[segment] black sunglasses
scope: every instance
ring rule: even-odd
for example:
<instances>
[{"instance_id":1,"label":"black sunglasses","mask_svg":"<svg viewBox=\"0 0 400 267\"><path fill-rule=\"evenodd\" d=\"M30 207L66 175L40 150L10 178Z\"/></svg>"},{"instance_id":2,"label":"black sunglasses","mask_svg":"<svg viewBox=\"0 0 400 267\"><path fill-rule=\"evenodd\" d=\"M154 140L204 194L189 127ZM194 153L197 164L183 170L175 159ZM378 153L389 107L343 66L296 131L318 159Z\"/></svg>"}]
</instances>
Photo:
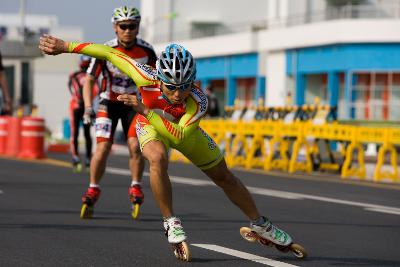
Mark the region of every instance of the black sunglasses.
<instances>
[{"instance_id":1,"label":"black sunglasses","mask_svg":"<svg viewBox=\"0 0 400 267\"><path fill-rule=\"evenodd\" d=\"M139 25L137 24L119 24L118 27L122 30L124 31L128 29L130 30L134 30L138 28Z\"/></svg>"},{"instance_id":2,"label":"black sunglasses","mask_svg":"<svg viewBox=\"0 0 400 267\"><path fill-rule=\"evenodd\" d=\"M174 91L179 89L181 91L187 91L190 87L191 89L192 83L193 82L188 82L190 83L186 83L179 85L170 84L164 83L164 84L167 89L171 91Z\"/></svg>"}]
</instances>

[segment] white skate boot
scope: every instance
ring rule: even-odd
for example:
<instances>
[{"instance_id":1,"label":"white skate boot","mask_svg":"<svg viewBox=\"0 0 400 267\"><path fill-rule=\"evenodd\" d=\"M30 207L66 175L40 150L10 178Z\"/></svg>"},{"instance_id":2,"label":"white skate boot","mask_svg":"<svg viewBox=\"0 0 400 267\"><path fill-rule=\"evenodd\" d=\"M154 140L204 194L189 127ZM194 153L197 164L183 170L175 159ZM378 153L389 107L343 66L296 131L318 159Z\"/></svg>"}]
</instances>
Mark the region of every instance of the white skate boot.
<instances>
[{"instance_id":1,"label":"white skate boot","mask_svg":"<svg viewBox=\"0 0 400 267\"><path fill-rule=\"evenodd\" d=\"M185 261L187 262L191 260L191 255L190 250L188 245L185 241L187 237L182 227L180 219L176 217L171 217L167 219L164 219L164 224L165 234L168 238L168 241L171 245L173 249L175 257L180 260Z\"/></svg>"},{"instance_id":2,"label":"white skate boot","mask_svg":"<svg viewBox=\"0 0 400 267\"><path fill-rule=\"evenodd\" d=\"M264 246L273 247L280 251L285 253L292 252L296 257L300 259L304 259L307 255L307 251L300 244L294 243L291 237L285 232L274 225L268 219L264 217L260 217L256 222L251 222L250 227L240 227L240 235L246 240L250 242L257 242Z\"/></svg>"},{"instance_id":3,"label":"white skate boot","mask_svg":"<svg viewBox=\"0 0 400 267\"><path fill-rule=\"evenodd\" d=\"M180 219L176 217L171 217L167 219L164 219L164 227L166 231L166 234L168 238L168 242L172 244L175 244L180 243L186 240L186 235L182 226L181 223Z\"/></svg>"},{"instance_id":4,"label":"white skate boot","mask_svg":"<svg viewBox=\"0 0 400 267\"><path fill-rule=\"evenodd\" d=\"M264 223L260 224L256 224L252 222L250 225L250 229L256 233L261 237L270 241L277 245L283 246L287 246L291 244L292 242L292 238L284 231L272 224L267 218L263 217L264 219Z\"/></svg>"}]
</instances>

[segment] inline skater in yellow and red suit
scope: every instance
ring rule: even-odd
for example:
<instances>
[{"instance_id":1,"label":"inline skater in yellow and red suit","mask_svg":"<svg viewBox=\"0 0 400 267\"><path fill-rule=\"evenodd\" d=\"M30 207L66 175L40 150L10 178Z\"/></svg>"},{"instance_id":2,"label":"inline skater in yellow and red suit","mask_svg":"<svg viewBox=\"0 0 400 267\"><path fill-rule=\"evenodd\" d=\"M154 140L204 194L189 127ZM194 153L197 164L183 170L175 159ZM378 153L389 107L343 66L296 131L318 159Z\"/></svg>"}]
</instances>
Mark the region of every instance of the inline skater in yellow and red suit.
<instances>
[{"instance_id":1,"label":"inline skater in yellow and red suit","mask_svg":"<svg viewBox=\"0 0 400 267\"><path fill-rule=\"evenodd\" d=\"M205 115L207 104L207 97L194 83L196 72L196 65L191 53L180 45L172 44L166 47L157 60L156 69L135 61L119 51L103 45L85 43L65 42L52 36L44 35L40 40L39 48L46 54L55 55L62 53L79 53L110 61L133 79L140 89L142 96L142 101L134 95L122 95L117 98L127 105L132 106L140 114L136 128L143 154L150 164L150 182L153 193L164 218L164 226L167 232L169 243L179 243L185 240L186 236L180 220L173 212L171 186L167 171L168 165L167 148L171 147L180 151L207 175L217 185L222 188L227 196L250 220L250 228L262 237L271 241L276 244L286 246L292 243L292 239L288 234L274 225L265 217L260 215L250 194L246 188L241 182L227 167L224 159L218 147L214 142L199 126L200 119Z\"/></svg>"},{"instance_id":2,"label":"inline skater in yellow and red suit","mask_svg":"<svg viewBox=\"0 0 400 267\"><path fill-rule=\"evenodd\" d=\"M114 134L119 120L121 120L123 130L126 137L130 155L129 164L131 175L131 183L128 192L132 204L136 203L142 204L144 197L141 188L141 183L144 167L144 161L140 151L139 145L134 126L136 112L131 108L118 101L117 97L122 94L137 94L137 84L128 76L111 63L103 60L94 58L89 66L87 78L84 88L85 112L85 123L93 123L95 115L92 106L90 92L96 80L101 77L99 81L101 93L95 124L97 146L90 165L90 184L86 193L82 196L82 201L90 205L94 205L100 195L100 181L105 172L106 162L112 146ZM156 55L151 45L141 39L137 38L141 16L138 9L124 6L115 9L111 19L116 36L116 38L105 44L127 55L137 61L148 65L155 66Z\"/></svg>"}]
</instances>

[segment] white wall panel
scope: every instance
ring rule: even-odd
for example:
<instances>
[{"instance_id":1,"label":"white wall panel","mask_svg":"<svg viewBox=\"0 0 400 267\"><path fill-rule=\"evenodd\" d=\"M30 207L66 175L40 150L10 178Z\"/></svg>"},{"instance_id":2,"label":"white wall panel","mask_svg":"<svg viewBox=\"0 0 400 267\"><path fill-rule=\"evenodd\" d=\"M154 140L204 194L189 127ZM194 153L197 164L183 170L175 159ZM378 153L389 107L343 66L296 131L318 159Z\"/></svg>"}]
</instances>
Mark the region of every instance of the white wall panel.
<instances>
[{"instance_id":1,"label":"white wall panel","mask_svg":"<svg viewBox=\"0 0 400 267\"><path fill-rule=\"evenodd\" d=\"M267 78L266 85L267 88L266 93L266 106L282 106L286 104L284 103L286 96L286 56L284 50L279 52L272 52L268 53L267 58L267 63L266 74Z\"/></svg>"}]
</instances>

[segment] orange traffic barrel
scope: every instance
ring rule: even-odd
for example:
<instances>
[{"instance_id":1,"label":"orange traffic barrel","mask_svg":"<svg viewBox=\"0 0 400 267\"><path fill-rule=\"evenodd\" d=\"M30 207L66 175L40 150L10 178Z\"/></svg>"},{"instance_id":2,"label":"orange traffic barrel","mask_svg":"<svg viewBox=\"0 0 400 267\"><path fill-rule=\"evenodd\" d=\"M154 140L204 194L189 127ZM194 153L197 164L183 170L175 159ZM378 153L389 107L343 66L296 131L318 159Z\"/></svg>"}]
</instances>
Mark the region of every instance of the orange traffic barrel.
<instances>
[{"instance_id":1,"label":"orange traffic barrel","mask_svg":"<svg viewBox=\"0 0 400 267\"><path fill-rule=\"evenodd\" d=\"M33 117L23 117L21 124L21 137L20 152L18 155L19 158L36 159L45 158L44 138L45 136L45 123L43 118Z\"/></svg>"},{"instance_id":2,"label":"orange traffic barrel","mask_svg":"<svg viewBox=\"0 0 400 267\"><path fill-rule=\"evenodd\" d=\"M21 119L16 117L8 117L7 137L5 153L6 156L14 157L18 155L20 147L20 137Z\"/></svg>"},{"instance_id":3,"label":"orange traffic barrel","mask_svg":"<svg viewBox=\"0 0 400 267\"><path fill-rule=\"evenodd\" d=\"M9 116L0 116L0 155L1 155L5 154L7 142L8 130Z\"/></svg>"}]
</instances>

